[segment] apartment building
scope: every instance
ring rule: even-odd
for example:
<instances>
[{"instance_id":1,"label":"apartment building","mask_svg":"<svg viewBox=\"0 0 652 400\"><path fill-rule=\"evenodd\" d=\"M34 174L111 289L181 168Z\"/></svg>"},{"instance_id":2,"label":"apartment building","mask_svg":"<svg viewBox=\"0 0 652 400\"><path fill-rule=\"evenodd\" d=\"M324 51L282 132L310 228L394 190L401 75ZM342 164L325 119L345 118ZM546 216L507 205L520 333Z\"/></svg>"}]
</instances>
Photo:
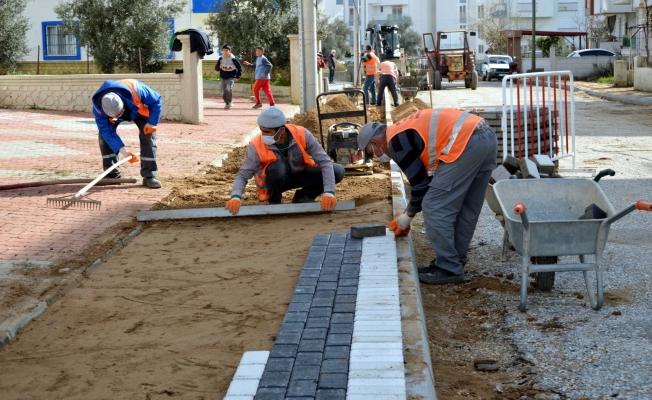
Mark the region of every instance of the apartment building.
<instances>
[{"instance_id":1,"label":"apartment building","mask_svg":"<svg viewBox=\"0 0 652 400\"><path fill-rule=\"evenodd\" d=\"M611 33L611 41L601 43L601 47L627 55L630 53L644 55L645 41L647 40L641 27L645 22L645 6L652 6L652 0L584 0L584 8L586 16L603 16L607 17L609 26L612 30Z\"/></svg>"}]
</instances>

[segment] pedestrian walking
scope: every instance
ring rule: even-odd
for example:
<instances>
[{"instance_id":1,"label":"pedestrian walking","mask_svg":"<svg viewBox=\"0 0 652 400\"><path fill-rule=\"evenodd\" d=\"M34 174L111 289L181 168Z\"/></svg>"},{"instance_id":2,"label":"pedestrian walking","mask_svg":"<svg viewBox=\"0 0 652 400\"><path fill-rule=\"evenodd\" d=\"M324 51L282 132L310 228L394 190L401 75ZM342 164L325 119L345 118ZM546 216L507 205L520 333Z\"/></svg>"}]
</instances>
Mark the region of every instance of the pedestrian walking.
<instances>
[{"instance_id":1,"label":"pedestrian walking","mask_svg":"<svg viewBox=\"0 0 652 400\"><path fill-rule=\"evenodd\" d=\"M497 144L496 134L484 119L467 112L451 109L427 109L418 112L390 126L379 123L368 123L363 126L358 137L359 148L380 161L394 160L406 175L411 186L410 202L404 212L388 224L396 236L409 234L411 219L422 210L428 238L436 251L436 259L429 264L418 268L420 282L432 284L458 283L464 280L464 267L467 262L468 249L483 205L486 189L492 172L496 166Z\"/></svg>"},{"instance_id":2,"label":"pedestrian walking","mask_svg":"<svg viewBox=\"0 0 652 400\"><path fill-rule=\"evenodd\" d=\"M398 98L397 83L398 76L399 74L397 66L392 61L384 60L380 65L380 77L379 86L378 97L376 105L379 106L381 105L383 100L385 88L388 87L390 90L392 97L394 106L397 107L399 106Z\"/></svg>"},{"instance_id":3,"label":"pedestrian walking","mask_svg":"<svg viewBox=\"0 0 652 400\"><path fill-rule=\"evenodd\" d=\"M225 44L222 48L222 55L218 60L214 69L218 71L221 79L221 83L222 97L225 103L225 109L230 109L233 105L233 84L240 79L242 72L242 67L239 60L231 53L231 46Z\"/></svg>"},{"instance_id":4,"label":"pedestrian walking","mask_svg":"<svg viewBox=\"0 0 652 400\"><path fill-rule=\"evenodd\" d=\"M335 59L336 50L332 49L328 57L329 78L329 83L334 83L334 77L336 66L336 57Z\"/></svg>"},{"instance_id":5,"label":"pedestrian walking","mask_svg":"<svg viewBox=\"0 0 652 400\"><path fill-rule=\"evenodd\" d=\"M142 184L150 188L161 188L162 184L156 177L158 172L157 163L157 126L160 120L162 105L162 99L159 93L150 88L145 84L134 79L115 80L106 80L92 97L93 112L99 132L99 144L103 162L103 169L106 170L118 162L118 154L125 158L129 156L134 157L128 162L133 163L140 161L135 155L127 150L124 143L117 133L117 126L124 121L132 121L139 129L141 175L143 179ZM122 178L118 167L108 174L106 178Z\"/></svg>"},{"instance_id":6,"label":"pedestrian walking","mask_svg":"<svg viewBox=\"0 0 652 400\"><path fill-rule=\"evenodd\" d=\"M367 104L372 105L376 105L376 75L378 74L380 61L373 51L370 45L366 45L366 53L363 58L363 62L365 66L365 80L363 84L363 92L365 93Z\"/></svg>"},{"instance_id":7,"label":"pedestrian walking","mask_svg":"<svg viewBox=\"0 0 652 400\"><path fill-rule=\"evenodd\" d=\"M269 60L264 55L264 47L259 45L256 49L256 56L257 56L255 64L250 63L246 60L243 62L245 66L255 70L255 82L253 90L256 103L252 108L257 109L262 107L260 95L260 90L262 89L269 102L270 106L274 106L275 102L272 94L270 82L270 72L273 66Z\"/></svg>"}]
</instances>

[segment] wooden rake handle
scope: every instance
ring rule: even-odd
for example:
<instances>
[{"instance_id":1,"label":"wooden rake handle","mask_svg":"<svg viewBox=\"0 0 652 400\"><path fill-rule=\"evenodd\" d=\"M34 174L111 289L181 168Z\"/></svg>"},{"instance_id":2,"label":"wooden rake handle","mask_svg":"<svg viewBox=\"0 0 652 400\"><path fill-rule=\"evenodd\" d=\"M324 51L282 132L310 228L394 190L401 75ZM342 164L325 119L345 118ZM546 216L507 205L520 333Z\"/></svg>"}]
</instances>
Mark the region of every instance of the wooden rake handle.
<instances>
[{"instance_id":1,"label":"wooden rake handle","mask_svg":"<svg viewBox=\"0 0 652 400\"><path fill-rule=\"evenodd\" d=\"M80 190L73 196L75 199L79 199L85 195L87 191L107 175L119 166L124 163L132 159L132 156L127 156L129 157L124 158L113 165L102 173L90 183ZM141 153L136 153L135 156L138 157Z\"/></svg>"}]
</instances>

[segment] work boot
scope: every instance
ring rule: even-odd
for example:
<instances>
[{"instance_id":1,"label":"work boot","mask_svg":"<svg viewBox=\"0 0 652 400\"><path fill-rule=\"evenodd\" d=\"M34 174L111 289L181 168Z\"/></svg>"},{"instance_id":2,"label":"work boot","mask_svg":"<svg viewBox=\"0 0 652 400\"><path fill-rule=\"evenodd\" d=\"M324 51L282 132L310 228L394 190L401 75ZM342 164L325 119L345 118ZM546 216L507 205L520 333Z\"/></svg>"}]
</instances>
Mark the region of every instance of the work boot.
<instances>
[{"instance_id":1,"label":"work boot","mask_svg":"<svg viewBox=\"0 0 652 400\"><path fill-rule=\"evenodd\" d=\"M425 265L421 265L417 267L417 270L419 274L425 273L429 273L438 268L435 266L436 258L429 263L429 264Z\"/></svg>"},{"instance_id":2,"label":"work boot","mask_svg":"<svg viewBox=\"0 0 652 400\"><path fill-rule=\"evenodd\" d=\"M293 205L294 204L307 203L311 203L316 202L314 201L316 200L306 196L297 196L295 195L292 200Z\"/></svg>"},{"instance_id":3,"label":"work boot","mask_svg":"<svg viewBox=\"0 0 652 400\"><path fill-rule=\"evenodd\" d=\"M145 179L144 177L142 182L143 186L147 186L149 188L160 188L162 187L162 183L154 177L146 177Z\"/></svg>"},{"instance_id":4,"label":"work boot","mask_svg":"<svg viewBox=\"0 0 652 400\"><path fill-rule=\"evenodd\" d=\"M419 280L424 283L438 285L442 284L459 283L463 282L465 277L464 274L456 275L444 270L436 268L432 272L426 273L419 273Z\"/></svg>"},{"instance_id":5,"label":"work boot","mask_svg":"<svg viewBox=\"0 0 652 400\"><path fill-rule=\"evenodd\" d=\"M224 108L226 109L230 109L231 107L232 106L228 103L226 104L225 104Z\"/></svg>"},{"instance_id":6,"label":"work boot","mask_svg":"<svg viewBox=\"0 0 652 400\"><path fill-rule=\"evenodd\" d=\"M262 104L261 103L257 103L251 108L256 109L262 108Z\"/></svg>"}]
</instances>

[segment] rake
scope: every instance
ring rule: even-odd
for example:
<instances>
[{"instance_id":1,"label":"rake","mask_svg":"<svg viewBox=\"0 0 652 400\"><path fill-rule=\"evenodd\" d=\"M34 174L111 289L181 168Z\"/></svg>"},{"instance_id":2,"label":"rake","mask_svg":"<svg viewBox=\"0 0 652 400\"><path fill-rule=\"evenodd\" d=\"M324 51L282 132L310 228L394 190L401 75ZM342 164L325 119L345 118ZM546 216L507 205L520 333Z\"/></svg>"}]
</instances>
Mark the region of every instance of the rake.
<instances>
[{"instance_id":1,"label":"rake","mask_svg":"<svg viewBox=\"0 0 652 400\"><path fill-rule=\"evenodd\" d=\"M101 206L101 201L93 200L86 200L80 199L85 196L87 191L101 180L112 171L122 164L132 159L131 155L119 161L106 170L91 182L75 194L70 198L47 198L47 205L51 207L62 208L66 209L70 207L97 210L99 210ZM139 152L135 156L139 156Z\"/></svg>"}]
</instances>

